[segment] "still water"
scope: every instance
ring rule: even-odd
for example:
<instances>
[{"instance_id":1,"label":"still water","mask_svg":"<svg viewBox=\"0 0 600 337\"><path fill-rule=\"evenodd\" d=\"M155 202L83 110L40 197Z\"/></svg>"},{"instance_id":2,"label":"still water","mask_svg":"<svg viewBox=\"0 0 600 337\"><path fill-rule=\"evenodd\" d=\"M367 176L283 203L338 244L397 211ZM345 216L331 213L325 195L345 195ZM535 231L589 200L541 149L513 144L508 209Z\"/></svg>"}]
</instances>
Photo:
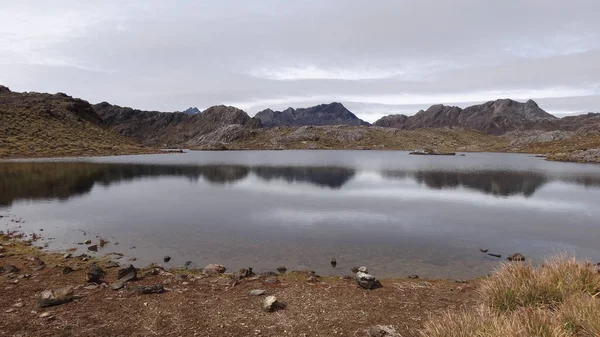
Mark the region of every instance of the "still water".
<instances>
[{"instance_id":1,"label":"still water","mask_svg":"<svg viewBox=\"0 0 600 337\"><path fill-rule=\"evenodd\" d=\"M480 153L454 157L413 156L397 151L259 151L199 152L191 151L184 154L167 154L0 163L0 216L0 230L20 227L26 233L42 233L50 249L85 248L77 243L100 236L111 242L96 254L100 256L112 252L125 253L121 263L134 256L138 266L161 261L164 255L172 256L169 266L182 266L188 259L197 268L213 262L223 264L230 270L251 266L256 271L272 270L283 263L289 269L308 269L323 274L347 275L351 266L366 265L377 276L406 276L410 274L436 278L464 278L485 275L501 260L478 251L483 247L504 257L517 251L536 262L547 256L565 252L586 259L600 262L600 165L547 162L529 155ZM331 258L338 260L337 268L330 267ZM24 223L14 223L21 217Z\"/></svg>"}]
</instances>

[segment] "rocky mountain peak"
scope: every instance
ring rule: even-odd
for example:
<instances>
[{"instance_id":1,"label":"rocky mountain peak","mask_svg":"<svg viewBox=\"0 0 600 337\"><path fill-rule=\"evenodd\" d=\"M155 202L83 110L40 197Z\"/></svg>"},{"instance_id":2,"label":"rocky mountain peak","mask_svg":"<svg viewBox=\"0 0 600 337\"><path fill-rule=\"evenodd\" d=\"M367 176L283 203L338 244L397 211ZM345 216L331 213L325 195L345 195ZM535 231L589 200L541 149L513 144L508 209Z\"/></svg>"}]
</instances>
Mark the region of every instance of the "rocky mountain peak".
<instances>
[{"instance_id":1,"label":"rocky mountain peak","mask_svg":"<svg viewBox=\"0 0 600 337\"><path fill-rule=\"evenodd\" d=\"M258 112L255 117L261 120L262 124L266 127L283 126L297 126L320 125L369 125L357 117L338 102L333 102L328 104L322 104L307 108L302 108L294 109L290 107L282 111L275 111L268 109Z\"/></svg>"},{"instance_id":2,"label":"rocky mountain peak","mask_svg":"<svg viewBox=\"0 0 600 337\"><path fill-rule=\"evenodd\" d=\"M10 93L11 91L8 87L1 85L0 86L0 93Z\"/></svg>"}]
</instances>

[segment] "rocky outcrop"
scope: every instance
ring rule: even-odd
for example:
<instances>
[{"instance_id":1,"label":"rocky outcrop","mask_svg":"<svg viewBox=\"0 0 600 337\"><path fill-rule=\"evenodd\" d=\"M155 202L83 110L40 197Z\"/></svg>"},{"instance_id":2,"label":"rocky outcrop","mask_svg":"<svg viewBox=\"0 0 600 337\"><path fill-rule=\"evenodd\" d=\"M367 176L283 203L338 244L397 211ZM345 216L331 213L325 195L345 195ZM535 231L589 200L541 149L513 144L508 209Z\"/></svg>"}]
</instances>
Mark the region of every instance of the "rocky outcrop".
<instances>
[{"instance_id":1,"label":"rocky outcrop","mask_svg":"<svg viewBox=\"0 0 600 337\"><path fill-rule=\"evenodd\" d=\"M263 126L267 127L284 126L328 125L368 125L370 124L360 119L341 104L342 103L335 102L328 104L323 104L307 108L293 109L291 107L283 111L275 111L268 109L258 112L255 117L261 120Z\"/></svg>"},{"instance_id":2,"label":"rocky outcrop","mask_svg":"<svg viewBox=\"0 0 600 337\"><path fill-rule=\"evenodd\" d=\"M212 136L220 139L212 139L210 134L222 128L233 125L242 126L248 125L248 128L256 128L261 126L260 122L251 118L243 111L234 107L220 105L211 107L199 114L188 114L179 112L171 113L152 111L143 111L102 102L93 106L102 118L105 124L122 135L130 137L146 145L165 147L173 146L181 147L187 144L194 146L199 146L206 143L216 143L225 141L223 131ZM226 133L231 137L235 137L235 133L243 129L240 128Z\"/></svg>"},{"instance_id":3,"label":"rocky outcrop","mask_svg":"<svg viewBox=\"0 0 600 337\"><path fill-rule=\"evenodd\" d=\"M375 122L374 125L404 129L433 128L462 128L476 130L494 135L499 135L514 130L524 130L539 129L550 130L558 127L557 118L543 110L532 100L523 103L508 99L500 99L468 107L464 109L454 106L434 105L425 111L421 110L413 116L397 115L386 116Z\"/></svg>"}]
</instances>

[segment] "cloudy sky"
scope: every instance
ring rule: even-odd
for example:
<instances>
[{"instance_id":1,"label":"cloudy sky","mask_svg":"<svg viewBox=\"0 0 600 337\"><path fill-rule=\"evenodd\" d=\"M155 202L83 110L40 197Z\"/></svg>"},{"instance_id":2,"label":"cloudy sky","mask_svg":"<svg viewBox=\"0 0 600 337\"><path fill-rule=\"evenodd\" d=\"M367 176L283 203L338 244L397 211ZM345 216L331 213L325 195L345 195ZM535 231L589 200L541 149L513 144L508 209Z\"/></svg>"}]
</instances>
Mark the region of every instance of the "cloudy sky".
<instances>
[{"instance_id":1,"label":"cloudy sky","mask_svg":"<svg viewBox=\"0 0 600 337\"><path fill-rule=\"evenodd\" d=\"M534 99L546 110L559 115L600 110L600 0L453 0L386 0L362 1L355 0L175 1L132 0L128 1L0 0L0 82L15 91L64 92L96 103L101 101L148 110L174 111L196 106L202 109L217 104L235 105L251 114L265 108L304 107L324 102L339 101L368 122L391 113L413 114L420 109L438 103L464 106L497 98Z\"/></svg>"}]
</instances>

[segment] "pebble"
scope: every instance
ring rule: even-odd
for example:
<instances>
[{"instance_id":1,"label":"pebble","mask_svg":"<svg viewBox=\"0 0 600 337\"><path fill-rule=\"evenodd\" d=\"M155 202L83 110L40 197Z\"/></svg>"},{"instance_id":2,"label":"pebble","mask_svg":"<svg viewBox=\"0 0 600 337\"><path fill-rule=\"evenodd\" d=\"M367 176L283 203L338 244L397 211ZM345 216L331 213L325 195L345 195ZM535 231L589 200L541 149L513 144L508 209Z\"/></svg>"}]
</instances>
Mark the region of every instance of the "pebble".
<instances>
[{"instance_id":1,"label":"pebble","mask_svg":"<svg viewBox=\"0 0 600 337\"><path fill-rule=\"evenodd\" d=\"M280 266L275 269L280 273L283 274L287 271L287 268L283 265Z\"/></svg>"},{"instance_id":2,"label":"pebble","mask_svg":"<svg viewBox=\"0 0 600 337\"><path fill-rule=\"evenodd\" d=\"M16 308L21 308L25 305L21 302L17 302L19 303L16 303L12 306Z\"/></svg>"},{"instance_id":3,"label":"pebble","mask_svg":"<svg viewBox=\"0 0 600 337\"><path fill-rule=\"evenodd\" d=\"M252 289L254 290L250 290L248 294L251 296L260 296L265 294L266 292L265 290L259 289Z\"/></svg>"},{"instance_id":4,"label":"pebble","mask_svg":"<svg viewBox=\"0 0 600 337\"><path fill-rule=\"evenodd\" d=\"M48 318L52 317L50 312L45 312L41 314L40 313L39 318Z\"/></svg>"},{"instance_id":5,"label":"pebble","mask_svg":"<svg viewBox=\"0 0 600 337\"><path fill-rule=\"evenodd\" d=\"M11 313L15 311L15 309L13 308L9 308L11 309L8 309L4 312L7 313Z\"/></svg>"},{"instance_id":6,"label":"pebble","mask_svg":"<svg viewBox=\"0 0 600 337\"><path fill-rule=\"evenodd\" d=\"M87 239L89 240L85 240L84 243L85 244L87 245L91 244L91 240Z\"/></svg>"},{"instance_id":7,"label":"pebble","mask_svg":"<svg viewBox=\"0 0 600 337\"><path fill-rule=\"evenodd\" d=\"M280 309L284 309L286 305L278 301L278 299L274 296L267 296L263 302L262 309L267 312L272 312Z\"/></svg>"}]
</instances>

